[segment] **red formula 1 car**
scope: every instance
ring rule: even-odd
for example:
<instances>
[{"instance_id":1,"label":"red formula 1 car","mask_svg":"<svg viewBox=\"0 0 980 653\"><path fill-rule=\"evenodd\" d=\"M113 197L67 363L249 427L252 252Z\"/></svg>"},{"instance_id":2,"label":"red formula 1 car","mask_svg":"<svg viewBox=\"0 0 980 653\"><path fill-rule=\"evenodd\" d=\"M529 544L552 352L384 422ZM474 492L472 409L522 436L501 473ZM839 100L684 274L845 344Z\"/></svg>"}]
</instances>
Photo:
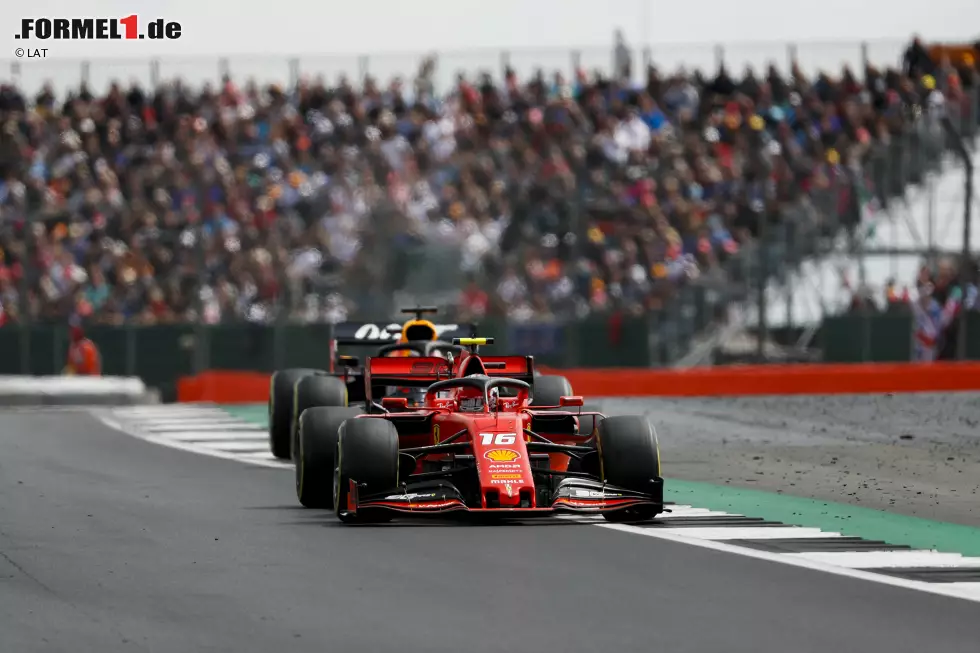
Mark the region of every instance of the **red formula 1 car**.
<instances>
[{"instance_id":1,"label":"red formula 1 car","mask_svg":"<svg viewBox=\"0 0 980 653\"><path fill-rule=\"evenodd\" d=\"M368 358L365 367L366 393L377 384L425 387L423 405L410 407L404 397L382 397L381 412L361 414L357 408L319 407L306 409L300 417L295 473L297 496L304 507L331 508L346 523L387 521L399 514L434 514L459 511L520 517L566 512L601 513L608 521L633 521L653 518L664 510L657 435L647 419L639 416L606 417L599 413L582 411L582 397L562 397L557 407L532 406L533 357L527 356L480 356L478 346L493 343L491 338L462 338L452 342L469 347L456 357ZM580 419L593 421L592 432L580 428Z\"/></svg>"}]
</instances>

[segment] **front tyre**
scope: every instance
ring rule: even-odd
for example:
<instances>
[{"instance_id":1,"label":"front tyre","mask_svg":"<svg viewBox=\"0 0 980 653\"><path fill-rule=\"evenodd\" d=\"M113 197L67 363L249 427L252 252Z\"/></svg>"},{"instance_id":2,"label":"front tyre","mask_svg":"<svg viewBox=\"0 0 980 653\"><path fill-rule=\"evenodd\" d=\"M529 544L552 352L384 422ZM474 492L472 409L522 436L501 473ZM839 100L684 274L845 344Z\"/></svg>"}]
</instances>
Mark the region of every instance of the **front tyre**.
<instances>
[{"instance_id":1,"label":"front tyre","mask_svg":"<svg viewBox=\"0 0 980 653\"><path fill-rule=\"evenodd\" d=\"M361 413L360 408L332 407L314 407L304 411L299 420L297 456L295 467L295 479L296 491L300 504L307 508L326 509L333 509L333 477L336 459L335 459L340 427L346 421Z\"/></svg>"},{"instance_id":2,"label":"front tyre","mask_svg":"<svg viewBox=\"0 0 980 653\"><path fill-rule=\"evenodd\" d=\"M388 512L369 514L360 511L354 515L346 510L351 479L358 484L359 494L381 492L398 488L399 456L399 440L396 428L388 420L377 418L366 418L346 421L341 428L337 448L336 464L333 477L334 481L333 493L335 514L344 523L389 521L392 517Z\"/></svg>"},{"instance_id":3,"label":"front tyre","mask_svg":"<svg viewBox=\"0 0 980 653\"><path fill-rule=\"evenodd\" d=\"M629 415L608 417L598 424L597 443L603 481L625 489L650 494L660 477L660 463L658 439L653 426L646 417ZM662 506L642 506L604 513L605 520L613 522L650 520L662 511Z\"/></svg>"}]
</instances>

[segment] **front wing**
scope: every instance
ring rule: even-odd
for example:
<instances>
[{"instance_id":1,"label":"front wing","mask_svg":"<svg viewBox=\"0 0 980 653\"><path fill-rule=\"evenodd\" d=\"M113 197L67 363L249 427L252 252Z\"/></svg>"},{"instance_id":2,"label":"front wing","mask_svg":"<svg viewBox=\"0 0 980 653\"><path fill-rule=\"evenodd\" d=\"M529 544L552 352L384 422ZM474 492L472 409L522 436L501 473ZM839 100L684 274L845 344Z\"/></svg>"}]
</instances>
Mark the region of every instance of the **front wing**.
<instances>
[{"instance_id":1,"label":"front wing","mask_svg":"<svg viewBox=\"0 0 980 653\"><path fill-rule=\"evenodd\" d=\"M352 515L360 511L390 511L398 513L423 514L458 512L523 516L555 514L559 512L599 514L643 506L654 506L658 513L663 512L663 478L652 479L650 493L641 493L610 485L588 478L564 478L544 506L512 508L487 507L468 505L462 493L453 485L445 481L412 484L405 488L396 488L385 492L360 495L360 488L354 479L350 480L346 511Z\"/></svg>"}]
</instances>

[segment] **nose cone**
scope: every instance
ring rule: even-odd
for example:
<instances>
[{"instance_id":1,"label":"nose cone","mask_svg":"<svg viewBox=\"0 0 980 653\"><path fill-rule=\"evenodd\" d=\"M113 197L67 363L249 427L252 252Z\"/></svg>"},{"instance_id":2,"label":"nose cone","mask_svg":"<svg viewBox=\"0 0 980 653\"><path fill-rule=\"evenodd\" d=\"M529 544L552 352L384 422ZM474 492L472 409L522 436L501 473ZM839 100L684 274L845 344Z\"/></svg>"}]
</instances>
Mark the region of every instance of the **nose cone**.
<instances>
[{"instance_id":1,"label":"nose cone","mask_svg":"<svg viewBox=\"0 0 980 653\"><path fill-rule=\"evenodd\" d=\"M487 502L487 496L496 497L500 507L519 507L521 503L521 491L526 489L525 496L529 494L533 507L534 497L534 487L529 459L523 434L523 423L520 415L502 413L495 416L481 417L474 421L473 446L482 492L484 507Z\"/></svg>"}]
</instances>

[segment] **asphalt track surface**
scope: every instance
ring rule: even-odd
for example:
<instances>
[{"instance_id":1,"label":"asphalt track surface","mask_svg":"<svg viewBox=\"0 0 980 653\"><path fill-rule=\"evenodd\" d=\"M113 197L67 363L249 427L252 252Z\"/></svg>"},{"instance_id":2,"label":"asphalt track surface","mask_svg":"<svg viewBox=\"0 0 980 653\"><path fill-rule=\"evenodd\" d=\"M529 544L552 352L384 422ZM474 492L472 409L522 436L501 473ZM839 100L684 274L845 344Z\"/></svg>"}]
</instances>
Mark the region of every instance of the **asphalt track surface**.
<instances>
[{"instance_id":1,"label":"asphalt track surface","mask_svg":"<svg viewBox=\"0 0 980 653\"><path fill-rule=\"evenodd\" d=\"M977 651L977 603L849 578L570 522L488 527L433 523L356 528L341 527L329 514L296 508L291 474L153 445L106 428L86 414L0 414L0 648L4 651L252 651L439 652L557 651L802 652L825 650L953 653Z\"/></svg>"}]
</instances>

